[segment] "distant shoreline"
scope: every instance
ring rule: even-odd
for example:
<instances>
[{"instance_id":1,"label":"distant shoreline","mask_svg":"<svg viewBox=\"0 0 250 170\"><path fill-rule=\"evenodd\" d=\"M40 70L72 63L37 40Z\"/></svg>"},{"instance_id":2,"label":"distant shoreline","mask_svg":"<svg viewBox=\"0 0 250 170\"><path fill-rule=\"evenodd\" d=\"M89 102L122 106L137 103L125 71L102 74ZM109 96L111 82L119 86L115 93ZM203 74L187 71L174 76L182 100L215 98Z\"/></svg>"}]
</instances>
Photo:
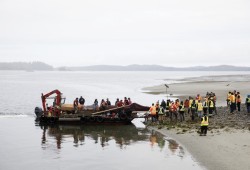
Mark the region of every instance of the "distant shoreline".
<instances>
[{"instance_id":1,"label":"distant shoreline","mask_svg":"<svg viewBox=\"0 0 250 170\"><path fill-rule=\"evenodd\" d=\"M125 66L115 65L100 65L84 66L80 66L70 67L68 66L54 67L48 64L41 62L0 62L0 70L30 70L37 71L35 70L54 71L250 71L250 67L237 66L229 65L206 66L202 66L180 67L176 67L157 65L144 65L134 64Z\"/></svg>"}]
</instances>

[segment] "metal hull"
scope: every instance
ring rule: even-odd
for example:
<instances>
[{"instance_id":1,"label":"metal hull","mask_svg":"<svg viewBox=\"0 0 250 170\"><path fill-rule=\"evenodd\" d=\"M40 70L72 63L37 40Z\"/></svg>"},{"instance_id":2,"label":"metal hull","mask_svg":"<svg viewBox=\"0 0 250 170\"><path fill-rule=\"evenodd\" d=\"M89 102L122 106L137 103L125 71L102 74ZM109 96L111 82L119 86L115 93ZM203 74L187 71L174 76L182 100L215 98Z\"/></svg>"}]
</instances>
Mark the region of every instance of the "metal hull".
<instances>
[{"instance_id":1,"label":"metal hull","mask_svg":"<svg viewBox=\"0 0 250 170\"><path fill-rule=\"evenodd\" d=\"M73 124L84 125L96 124L101 125L124 125L131 124L131 120L132 122L133 118L116 118L98 117L80 117L72 118L54 117L48 117L42 116L36 119L41 125L58 124L69 125Z\"/></svg>"}]
</instances>

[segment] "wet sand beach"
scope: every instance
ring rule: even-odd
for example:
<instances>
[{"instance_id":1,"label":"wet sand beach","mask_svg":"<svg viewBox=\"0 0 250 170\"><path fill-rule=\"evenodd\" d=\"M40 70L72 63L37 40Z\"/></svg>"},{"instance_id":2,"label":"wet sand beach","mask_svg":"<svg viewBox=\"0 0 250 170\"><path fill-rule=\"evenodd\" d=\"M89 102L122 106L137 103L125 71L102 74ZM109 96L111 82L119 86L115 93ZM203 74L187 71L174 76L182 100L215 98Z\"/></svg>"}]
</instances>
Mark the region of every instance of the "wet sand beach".
<instances>
[{"instance_id":1,"label":"wet sand beach","mask_svg":"<svg viewBox=\"0 0 250 170\"><path fill-rule=\"evenodd\" d=\"M190 78L182 79L178 80L178 83L170 84L168 84L169 87L166 91L166 88L164 84L156 86L150 87L146 87L142 89L143 91L144 89L145 93L153 94L166 94L167 90L167 94L173 97L180 98L182 101L190 96L194 97L198 94L199 94L203 97L205 97L206 93L209 92L213 92L216 94L217 98L217 105L222 106L226 104L226 97L229 91L231 91L235 90L240 92L243 100L244 101L247 94L250 94L250 75L230 75L226 76L222 75L224 76L207 76Z\"/></svg>"},{"instance_id":2,"label":"wet sand beach","mask_svg":"<svg viewBox=\"0 0 250 170\"><path fill-rule=\"evenodd\" d=\"M199 136L199 122L198 120L194 123L189 120L184 123L156 125L148 127L155 130L170 138L172 138L185 147L194 157L199 162L208 169L215 170L223 170L250 169L249 159L250 151L250 116L247 112L245 107L242 103L242 108L241 112L236 111L233 115L229 113L229 108L225 106L226 104L226 98L228 91L232 91L235 90L241 93L243 104L248 93L250 94L250 75L246 75L242 76L216 76L184 79L179 82L181 83L169 84L168 94L173 94L172 96L179 98L182 100L190 96L195 97L197 93L205 96L206 92L214 92L217 97L217 110L218 114L210 118L209 119L209 127L207 136ZM156 94L162 94L166 93L166 88L164 84L159 86L143 88L147 93ZM186 119L190 119L188 115Z\"/></svg>"},{"instance_id":3,"label":"wet sand beach","mask_svg":"<svg viewBox=\"0 0 250 170\"><path fill-rule=\"evenodd\" d=\"M194 131L181 134L177 133L176 129L169 130L166 128L159 129L155 127L150 127L166 136L175 140L183 146L192 154L195 159L208 169L213 170L225 170L250 169L249 159L250 151L250 130L229 129L231 130L225 129L218 129L212 133L210 130L206 136L199 136L199 134Z\"/></svg>"}]
</instances>

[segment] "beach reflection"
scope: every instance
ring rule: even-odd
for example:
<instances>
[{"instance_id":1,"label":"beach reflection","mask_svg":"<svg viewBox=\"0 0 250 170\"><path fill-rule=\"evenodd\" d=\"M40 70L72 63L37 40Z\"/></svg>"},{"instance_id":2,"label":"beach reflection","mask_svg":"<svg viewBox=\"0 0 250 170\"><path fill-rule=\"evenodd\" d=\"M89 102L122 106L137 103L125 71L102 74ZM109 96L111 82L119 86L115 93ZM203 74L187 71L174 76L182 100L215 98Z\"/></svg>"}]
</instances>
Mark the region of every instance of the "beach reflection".
<instances>
[{"instance_id":1,"label":"beach reflection","mask_svg":"<svg viewBox=\"0 0 250 170\"><path fill-rule=\"evenodd\" d=\"M161 153L166 147L168 148L167 155L170 153L175 154L181 157L183 157L185 153L182 147L175 141L171 139L167 139L161 134L153 130L143 129L137 129L134 125L118 126L106 126L108 125L102 126L98 125L78 126L58 125L56 126L40 126L42 130L42 139L41 143L43 150L47 147L49 142L51 143L48 138L53 139L57 149L63 149L62 145L71 141L73 142L73 146L76 147L82 146L87 143L93 143L94 145L98 145L104 148L113 145L113 141L115 141L115 146L121 149L123 149L132 144L143 142L149 142L151 148L158 148Z\"/></svg>"},{"instance_id":2,"label":"beach reflection","mask_svg":"<svg viewBox=\"0 0 250 170\"><path fill-rule=\"evenodd\" d=\"M45 145L48 140L47 141L48 136L53 137L56 141L58 150L59 149L61 149L62 141L64 138L66 139L70 137L74 138L73 139L74 146L78 146L81 145L87 141L85 140L90 140L94 141L95 144L99 144L103 147L108 146L108 145L111 140L115 140L116 144L121 148L125 145L129 145L138 141L146 141L148 138L148 130L144 129L138 130L134 125L120 126L106 126L108 125L102 126L97 125L89 126L73 126L63 125L60 125L56 126L41 126L42 131L43 129L42 136L42 145Z\"/></svg>"}]
</instances>

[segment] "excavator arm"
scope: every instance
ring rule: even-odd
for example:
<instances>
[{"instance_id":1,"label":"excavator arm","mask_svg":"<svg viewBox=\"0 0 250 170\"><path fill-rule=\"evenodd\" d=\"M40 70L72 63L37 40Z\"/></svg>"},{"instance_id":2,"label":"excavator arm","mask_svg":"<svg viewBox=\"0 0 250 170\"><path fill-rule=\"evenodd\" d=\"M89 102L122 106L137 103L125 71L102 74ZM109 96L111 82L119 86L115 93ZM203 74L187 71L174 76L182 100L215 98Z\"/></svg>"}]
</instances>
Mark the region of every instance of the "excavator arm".
<instances>
[{"instance_id":1,"label":"excavator arm","mask_svg":"<svg viewBox=\"0 0 250 170\"><path fill-rule=\"evenodd\" d=\"M57 90L54 90L44 95L43 92L41 96L42 101L43 111L46 112L47 111L46 104L46 98L47 98L52 95L55 94L56 94L55 100L55 104L58 106L60 106L61 100L61 92L60 91L56 89Z\"/></svg>"}]
</instances>

